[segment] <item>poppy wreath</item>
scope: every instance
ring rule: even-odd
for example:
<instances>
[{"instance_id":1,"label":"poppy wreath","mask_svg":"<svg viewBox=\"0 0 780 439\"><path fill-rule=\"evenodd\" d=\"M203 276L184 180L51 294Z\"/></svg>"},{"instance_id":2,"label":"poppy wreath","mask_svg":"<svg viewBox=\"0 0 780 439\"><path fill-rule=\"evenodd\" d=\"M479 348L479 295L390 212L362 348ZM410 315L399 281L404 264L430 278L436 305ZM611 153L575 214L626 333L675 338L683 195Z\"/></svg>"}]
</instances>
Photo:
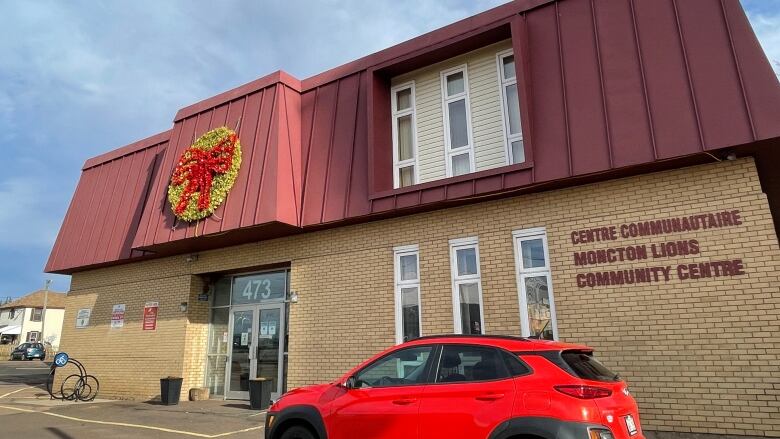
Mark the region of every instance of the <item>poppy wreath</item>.
<instances>
[{"instance_id":1,"label":"poppy wreath","mask_svg":"<svg viewBox=\"0 0 780 439\"><path fill-rule=\"evenodd\" d=\"M183 152L173 172L168 190L168 199L176 217L185 221L196 221L211 215L225 200L236 179L241 162L241 149L237 134L232 130L224 126L205 133Z\"/></svg>"}]
</instances>

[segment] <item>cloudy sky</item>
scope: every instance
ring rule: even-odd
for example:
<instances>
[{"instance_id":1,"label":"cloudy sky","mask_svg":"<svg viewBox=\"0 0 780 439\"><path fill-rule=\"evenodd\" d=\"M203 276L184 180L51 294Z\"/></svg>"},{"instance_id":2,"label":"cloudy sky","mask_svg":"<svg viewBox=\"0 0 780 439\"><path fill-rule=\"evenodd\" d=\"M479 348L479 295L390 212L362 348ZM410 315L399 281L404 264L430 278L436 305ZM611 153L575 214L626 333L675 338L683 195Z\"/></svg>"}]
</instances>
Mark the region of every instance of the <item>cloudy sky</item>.
<instances>
[{"instance_id":1,"label":"cloudy sky","mask_svg":"<svg viewBox=\"0 0 780 439\"><path fill-rule=\"evenodd\" d=\"M67 291L70 277L45 275L41 273L79 176L80 167L87 158L172 127L173 114L182 107L281 68L301 79L500 4L503 0L283 0L223 0L219 2L200 0L138 0L121 2L92 0L44 1L0 0L0 196L0 298L21 295L41 287L45 278L53 278L55 290ZM780 0L742 0L751 21L776 70L780 72Z\"/></svg>"}]
</instances>

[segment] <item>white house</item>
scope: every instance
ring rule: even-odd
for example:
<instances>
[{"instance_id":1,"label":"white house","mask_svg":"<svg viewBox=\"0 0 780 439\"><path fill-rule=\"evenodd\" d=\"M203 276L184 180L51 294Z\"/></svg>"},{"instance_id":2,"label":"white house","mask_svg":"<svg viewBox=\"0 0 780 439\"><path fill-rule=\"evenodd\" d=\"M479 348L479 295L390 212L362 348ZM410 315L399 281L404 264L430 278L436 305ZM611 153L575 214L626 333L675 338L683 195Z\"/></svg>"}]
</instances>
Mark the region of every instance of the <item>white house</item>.
<instances>
[{"instance_id":1,"label":"white house","mask_svg":"<svg viewBox=\"0 0 780 439\"><path fill-rule=\"evenodd\" d=\"M44 341L55 347L59 345L63 321L66 294L50 291L46 294L45 290L39 290L13 301L0 306L0 344L15 344L23 342L37 342ZM46 300L46 311L44 317L44 300Z\"/></svg>"}]
</instances>

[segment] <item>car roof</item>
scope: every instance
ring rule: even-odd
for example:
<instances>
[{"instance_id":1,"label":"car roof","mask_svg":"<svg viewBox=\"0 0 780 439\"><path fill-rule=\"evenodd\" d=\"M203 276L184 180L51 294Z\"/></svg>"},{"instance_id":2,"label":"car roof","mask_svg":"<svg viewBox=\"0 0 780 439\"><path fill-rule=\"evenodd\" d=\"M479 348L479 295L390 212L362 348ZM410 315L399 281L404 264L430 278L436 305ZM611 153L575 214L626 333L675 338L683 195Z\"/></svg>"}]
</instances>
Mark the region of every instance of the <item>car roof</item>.
<instances>
[{"instance_id":1,"label":"car roof","mask_svg":"<svg viewBox=\"0 0 780 439\"><path fill-rule=\"evenodd\" d=\"M422 345L434 343L441 344L473 344L497 347L513 352L542 351L581 350L592 351L592 349L584 345L545 340L532 339L512 336L492 335L474 335L452 334L447 334L443 335L436 335L421 337L405 343L404 346Z\"/></svg>"}]
</instances>

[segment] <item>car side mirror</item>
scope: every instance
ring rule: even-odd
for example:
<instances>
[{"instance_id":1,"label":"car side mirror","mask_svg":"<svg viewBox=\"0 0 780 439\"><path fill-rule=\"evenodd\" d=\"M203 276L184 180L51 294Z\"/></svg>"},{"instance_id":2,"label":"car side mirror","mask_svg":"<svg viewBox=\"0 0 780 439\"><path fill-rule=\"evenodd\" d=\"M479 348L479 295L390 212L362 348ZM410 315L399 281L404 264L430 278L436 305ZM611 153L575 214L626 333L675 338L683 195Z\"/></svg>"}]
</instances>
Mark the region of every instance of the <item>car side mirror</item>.
<instances>
[{"instance_id":1,"label":"car side mirror","mask_svg":"<svg viewBox=\"0 0 780 439\"><path fill-rule=\"evenodd\" d=\"M354 389L357 387L357 382L356 377L352 376L348 378L344 384L344 387L349 390Z\"/></svg>"}]
</instances>

